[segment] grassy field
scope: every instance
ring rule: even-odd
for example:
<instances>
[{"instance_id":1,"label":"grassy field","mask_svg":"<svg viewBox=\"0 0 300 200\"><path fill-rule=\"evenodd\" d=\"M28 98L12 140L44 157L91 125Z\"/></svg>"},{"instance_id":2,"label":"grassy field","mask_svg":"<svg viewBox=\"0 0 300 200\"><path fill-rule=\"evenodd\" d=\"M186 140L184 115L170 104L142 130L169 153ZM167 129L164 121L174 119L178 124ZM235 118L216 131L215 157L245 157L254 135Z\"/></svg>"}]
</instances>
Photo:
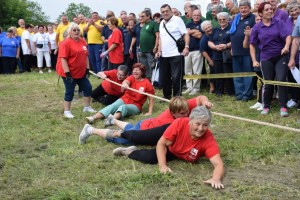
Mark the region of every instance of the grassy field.
<instances>
[{"instance_id":1,"label":"grassy field","mask_svg":"<svg viewBox=\"0 0 300 200\"><path fill-rule=\"evenodd\" d=\"M212 174L212 167L209 161L205 159L196 164L192 164L181 161L173 161L168 164L175 173L164 175L160 174L157 166L144 164L122 157L113 157L112 150L118 146L110 143L96 137L90 137L86 145L80 145L77 140L84 123L84 118L88 115L82 112L82 99L77 97L72 104L72 111L75 116L73 120L68 120L63 117L63 103L64 87L62 81L57 86L57 77L53 74L43 74L31 73L19 75L0 76L0 199L150 199L300 199L300 133L286 131L216 116L214 116L212 130L219 144L226 171L224 182L225 189L215 190L208 186L203 184L202 180L208 179ZM300 124L296 122L296 110L289 110L290 116L286 118L280 118L278 107L274 106L269 116L261 116L258 111L248 109L256 102L236 102L233 97L224 97L219 99L204 90L200 93L206 95L214 104L213 111L272 123L295 128L300 128ZM167 108L167 104L156 102L153 116L157 115L163 110ZM135 122L144 116L127 117L128 121ZM92 83L95 87L100 81L94 77L90 77ZM100 109L102 105L95 103L91 106L96 109ZM99 121L95 126L103 128L103 122ZM157 91L158 95L162 96L161 91Z\"/></svg>"}]
</instances>

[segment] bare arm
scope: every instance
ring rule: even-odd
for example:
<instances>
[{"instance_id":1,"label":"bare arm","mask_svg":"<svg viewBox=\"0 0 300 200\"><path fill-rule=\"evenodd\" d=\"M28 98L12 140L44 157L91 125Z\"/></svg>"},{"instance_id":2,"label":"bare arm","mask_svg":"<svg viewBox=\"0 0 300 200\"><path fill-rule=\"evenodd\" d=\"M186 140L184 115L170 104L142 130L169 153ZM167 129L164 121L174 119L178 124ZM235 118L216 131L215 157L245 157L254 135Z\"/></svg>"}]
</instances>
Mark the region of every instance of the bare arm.
<instances>
[{"instance_id":1,"label":"bare arm","mask_svg":"<svg viewBox=\"0 0 300 200\"><path fill-rule=\"evenodd\" d=\"M253 67L259 67L259 64L256 59L256 53L255 46L251 44L250 45L250 53L253 64Z\"/></svg>"},{"instance_id":2,"label":"bare arm","mask_svg":"<svg viewBox=\"0 0 300 200\"><path fill-rule=\"evenodd\" d=\"M225 173L224 165L222 160L220 156L220 154L218 154L210 158L210 163L211 162L214 168L212 178L209 179L203 182L209 184L216 189L219 189L224 188L224 187L221 181Z\"/></svg>"},{"instance_id":3,"label":"bare arm","mask_svg":"<svg viewBox=\"0 0 300 200\"><path fill-rule=\"evenodd\" d=\"M159 40L159 32L156 32L155 34L156 38L155 42L155 46L153 50L154 55L155 54L158 52Z\"/></svg>"},{"instance_id":4,"label":"bare arm","mask_svg":"<svg viewBox=\"0 0 300 200\"><path fill-rule=\"evenodd\" d=\"M190 37L189 34L184 34L185 47L182 53L183 56L188 56L189 52L189 47L188 49L190 41Z\"/></svg>"},{"instance_id":5,"label":"bare arm","mask_svg":"<svg viewBox=\"0 0 300 200\"><path fill-rule=\"evenodd\" d=\"M199 95L201 96L196 97L197 106L199 106L203 105L207 107L208 109L214 106L213 105L211 102L210 103L207 97L203 95Z\"/></svg>"},{"instance_id":6,"label":"bare arm","mask_svg":"<svg viewBox=\"0 0 300 200\"><path fill-rule=\"evenodd\" d=\"M17 60L18 59L20 54L20 47L18 47L17 50L16 55Z\"/></svg>"},{"instance_id":7,"label":"bare arm","mask_svg":"<svg viewBox=\"0 0 300 200\"><path fill-rule=\"evenodd\" d=\"M158 162L160 172L163 173L172 172L172 171L167 165L166 157L167 151L167 147L171 145L173 142L170 141L164 138L166 137L162 136L158 142L156 147L156 151Z\"/></svg>"},{"instance_id":8,"label":"bare arm","mask_svg":"<svg viewBox=\"0 0 300 200\"><path fill-rule=\"evenodd\" d=\"M289 35L286 39L285 45L281 52L281 55L289 53L289 49L292 41L292 37Z\"/></svg>"},{"instance_id":9,"label":"bare arm","mask_svg":"<svg viewBox=\"0 0 300 200\"><path fill-rule=\"evenodd\" d=\"M114 50L117 46L117 44L113 43L109 48L107 51L108 52L110 52Z\"/></svg>"},{"instance_id":10,"label":"bare arm","mask_svg":"<svg viewBox=\"0 0 300 200\"><path fill-rule=\"evenodd\" d=\"M65 73L70 72L68 65L67 60L66 58L61 58L62 66L63 69Z\"/></svg>"},{"instance_id":11,"label":"bare arm","mask_svg":"<svg viewBox=\"0 0 300 200\"><path fill-rule=\"evenodd\" d=\"M294 38L292 42L291 52L290 55L290 59L288 65L288 66L290 69L294 67L295 65L295 60L296 56L299 46L299 42L300 38L298 37L296 38Z\"/></svg>"},{"instance_id":12,"label":"bare arm","mask_svg":"<svg viewBox=\"0 0 300 200\"><path fill-rule=\"evenodd\" d=\"M153 111L154 103L154 98L152 97L148 97L149 99L149 104L148 113L145 114L145 116L151 115Z\"/></svg>"},{"instance_id":13,"label":"bare arm","mask_svg":"<svg viewBox=\"0 0 300 200\"><path fill-rule=\"evenodd\" d=\"M214 66L213 60L211 58L206 51L205 51L201 53L203 57L207 60L210 66Z\"/></svg>"}]
</instances>

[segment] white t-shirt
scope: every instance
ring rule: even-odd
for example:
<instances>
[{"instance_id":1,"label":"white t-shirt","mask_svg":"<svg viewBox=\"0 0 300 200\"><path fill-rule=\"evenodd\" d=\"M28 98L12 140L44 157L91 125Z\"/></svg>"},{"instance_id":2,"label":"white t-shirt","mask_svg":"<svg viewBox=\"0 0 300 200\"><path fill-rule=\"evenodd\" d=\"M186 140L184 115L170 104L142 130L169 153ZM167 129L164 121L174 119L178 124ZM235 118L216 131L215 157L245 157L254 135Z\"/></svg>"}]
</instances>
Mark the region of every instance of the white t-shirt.
<instances>
[{"instance_id":1,"label":"white t-shirt","mask_svg":"<svg viewBox=\"0 0 300 200\"><path fill-rule=\"evenodd\" d=\"M42 34L38 32L39 33L36 33L33 39L33 42L37 43L36 44L36 45L41 44L44 46L41 48L36 47L37 51L49 51L49 48L48 43L50 42L49 35L45 33Z\"/></svg>"},{"instance_id":2,"label":"white t-shirt","mask_svg":"<svg viewBox=\"0 0 300 200\"><path fill-rule=\"evenodd\" d=\"M57 47L55 39L56 39L56 32L51 33L53 34L48 33L50 41L52 51L53 49L54 51Z\"/></svg>"},{"instance_id":3,"label":"white t-shirt","mask_svg":"<svg viewBox=\"0 0 300 200\"><path fill-rule=\"evenodd\" d=\"M28 55L32 53L30 52L28 47L26 41L27 40L31 41L31 36L28 30L26 30L22 33L21 40L21 44L22 50L24 55Z\"/></svg>"},{"instance_id":4,"label":"white t-shirt","mask_svg":"<svg viewBox=\"0 0 300 200\"><path fill-rule=\"evenodd\" d=\"M176 43L172 38L167 32L164 27L163 23L165 23L166 27L171 35L177 40L182 36L182 35L187 33L187 30L185 25L183 21L180 17L176 16L173 15L169 21L167 22L164 20L161 21L159 29L161 44L162 57L169 57L176 56L180 55L180 54L176 45Z\"/></svg>"}]
</instances>

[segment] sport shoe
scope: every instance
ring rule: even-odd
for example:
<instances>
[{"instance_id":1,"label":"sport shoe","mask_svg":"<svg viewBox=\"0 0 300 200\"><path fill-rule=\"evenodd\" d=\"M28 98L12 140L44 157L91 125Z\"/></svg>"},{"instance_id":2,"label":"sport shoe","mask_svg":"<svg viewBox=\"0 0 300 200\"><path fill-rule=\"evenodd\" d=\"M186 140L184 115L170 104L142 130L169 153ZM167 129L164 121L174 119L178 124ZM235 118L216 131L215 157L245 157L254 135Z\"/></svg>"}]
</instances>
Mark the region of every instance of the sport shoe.
<instances>
[{"instance_id":1,"label":"sport shoe","mask_svg":"<svg viewBox=\"0 0 300 200\"><path fill-rule=\"evenodd\" d=\"M123 131L124 130L114 130L110 129L106 132L105 137L108 138L113 138L117 137L113 134L119 132L120 135Z\"/></svg>"},{"instance_id":2,"label":"sport shoe","mask_svg":"<svg viewBox=\"0 0 300 200\"><path fill-rule=\"evenodd\" d=\"M115 119L113 115L110 114L104 121L104 125L105 127L110 126L114 124L114 119Z\"/></svg>"},{"instance_id":3,"label":"sport shoe","mask_svg":"<svg viewBox=\"0 0 300 200\"><path fill-rule=\"evenodd\" d=\"M290 108L297 107L298 106L297 102L296 102L292 99L287 102L287 107Z\"/></svg>"},{"instance_id":4,"label":"sport shoe","mask_svg":"<svg viewBox=\"0 0 300 200\"><path fill-rule=\"evenodd\" d=\"M43 71L41 70L38 71L40 72L38 73L43 74Z\"/></svg>"},{"instance_id":5,"label":"sport shoe","mask_svg":"<svg viewBox=\"0 0 300 200\"><path fill-rule=\"evenodd\" d=\"M192 90L192 89L189 88L187 89L183 92L181 93L183 94L187 94L193 91Z\"/></svg>"},{"instance_id":6,"label":"sport shoe","mask_svg":"<svg viewBox=\"0 0 300 200\"><path fill-rule=\"evenodd\" d=\"M53 71L50 69L48 69L48 73L51 73Z\"/></svg>"},{"instance_id":7,"label":"sport shoe","mask_svg":"<svg viewBox=\"0 0 300 200\"><path fill-rule=\"evenodd\" d=\"M92 134L89 132L88 133L88 129L93 126L90 126L92 125L87 124L86 123L82 130L79 136L79 143L82 144L86 143L87 138Z\"/></svg>"},{"instance_id":8,"label":"sport shoe","mask_svg":"<svg viewBox=\"0 0 300 200\"><path fill-rule=\"evenodd\" d=\"M95 120L93 116L90 116L85 118L88 124L93 124Z\"/></svg>"},{"instance_id":9,"label":"sport shoe","mask_svg":"<svg viewBox=\"0 0 300 200\"><path fill-rule=\"evenodd\" d=\"M259 102L258 102L256 103L252 106L251 105L250 109L257 109L263 105Z\"/></svg>"},{"instance_id":10,"label":"sport shoe","mask_svg":"<svg viewBox=\"0 0 300 200\"><path fill-rule=\"evenodd\" d=\"M288 117L288 115L287 108L281 108L280 111L280 116L283 117Z\"/></svg>"},{"instance_id":11,"label":"sport shoe","mask_svg":"<svg viewBox=\"0 0 300 200\"><path fill-rule=\"evenodd\" d=\"M119 147L113 150L113 155L118 156L127 156L133 152L133 151L137 150L137 147L135 146L131 146L129 147Z\"/></svg>"},{"instance_id":12,"label":"sport shoe","mask_svg":"<svg viewBox=\"0 0 300 200\"><path fill-rule=\"evenodd\" d=\"M191 96L195 95L200 92L197 90L193 90L188 94Z\"/></svg>"},{"instance_id":13,"label":"sport shoe","mask_svg":"<svg viewBox=\"0 0 300 200\"><path fill-rule=\"evenodd\" d=\"M260 107L255 110L262 111L263 109L263 105L260 106Z\"/></svg>"},{"instance_id":14,"label":"sport shoe","mask_svg":"<svg viewBox=\"0 0 300 200\"><path fill-rule=\"evenodd\" d=\"M98 111L95 111L95 110L90 107L92 106L86 106L83 108L83 112L95 113Z\"/></svg>"},{"instance_id":15,"label":"sport shoe","mask_svg":"<svg viewBox=\"0 0 300 200\"><path fill-rule=\"evenodd\" d=\"M64 111L64 116L69 119L75 118L74 117L74 115L72 115L71 111Z\"/></svg>"},{"instance_id":16,"label":"sport shoe","mask_svg":"<svg viewBox=\"0 0 300 200\"><path fill-rule=\"evenodd\" d=\"M267 115L269 113L270 109L268 108L263 108L262 112L260 113L263 115Z\"/></svg>"}]
</instances>

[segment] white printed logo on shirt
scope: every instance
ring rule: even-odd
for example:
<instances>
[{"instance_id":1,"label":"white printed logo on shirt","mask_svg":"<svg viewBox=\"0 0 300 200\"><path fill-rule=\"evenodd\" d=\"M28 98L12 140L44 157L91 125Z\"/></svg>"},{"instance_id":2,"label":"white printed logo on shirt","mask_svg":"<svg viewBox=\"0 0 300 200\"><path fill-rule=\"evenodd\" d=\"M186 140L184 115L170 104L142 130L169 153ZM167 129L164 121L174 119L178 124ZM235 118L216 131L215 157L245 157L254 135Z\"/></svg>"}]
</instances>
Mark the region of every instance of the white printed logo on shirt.
<instances>
[{"instance_id":1,"label":"white printed logo on shirt","mask_svg":"<svg viewBox=\"0 0 300 200\"><path fill-rule=\"evenodd\" d=\"M195 160L197 156L199 150L194 148L193 147L190 151L189 156L190 159Z\"/></svg>"},{"instance_id":2,"label":"white printed logo on shirt","mask_svg":"<svg viewBox=\"0 0 300 200\"><path fill-rule=\"evenodd\" d=\"M144 87L140 87L139 90L140 92L144 92L145 90L145 88Z\"/></svg>"}]
</instances>

